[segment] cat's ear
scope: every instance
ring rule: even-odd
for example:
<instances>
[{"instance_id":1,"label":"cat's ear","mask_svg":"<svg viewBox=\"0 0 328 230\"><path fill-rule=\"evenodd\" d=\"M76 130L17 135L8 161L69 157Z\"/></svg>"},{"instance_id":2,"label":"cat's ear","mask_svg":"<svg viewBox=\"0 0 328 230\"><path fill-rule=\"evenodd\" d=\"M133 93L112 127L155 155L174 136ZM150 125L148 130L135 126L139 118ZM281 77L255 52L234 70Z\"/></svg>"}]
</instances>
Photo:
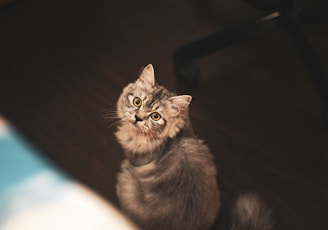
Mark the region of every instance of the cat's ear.
<instances>
[{"instance_id":1,"label":"cat's ear","mask_svg":"<svg viewBox=\"0 0 328 230\"><path fill-rule=\"evenodd\" d=\"M148 64L142 71L137 81L144 84L150 85L152 88L155 84L155 82L154 69L152 64Z\"/></svg>"},{"instance_id":2,"label":"cat's ear","mask_svg":"<svg viewBox=\"0 0 328 230\"><path fill-rule=\"evenodd\" d=\"M171 115L175 116L179 115L179 114L187 109L188 109L190 103L192 99L193 98L189 95L182 95L178 96L174 96L169 98L170 103L171 103L170 109Z\"/></svg>"}]
</instances>

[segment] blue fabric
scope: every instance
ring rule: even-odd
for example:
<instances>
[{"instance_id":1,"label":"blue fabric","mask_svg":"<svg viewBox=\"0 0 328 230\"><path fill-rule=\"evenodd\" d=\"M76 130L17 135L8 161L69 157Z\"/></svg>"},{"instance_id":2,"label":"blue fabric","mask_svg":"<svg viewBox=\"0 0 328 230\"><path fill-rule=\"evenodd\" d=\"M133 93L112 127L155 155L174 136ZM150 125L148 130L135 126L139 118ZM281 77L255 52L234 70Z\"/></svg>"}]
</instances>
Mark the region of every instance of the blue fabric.
<instances>
[{"instance_id":1,"label":"blue fabric","mask_svg":"<svg viewBox=\"0 0 328 230\"><path fill-rule=\"evenodd\" d=\"M53 165L52 165L40 156L36 149L35 149L25 141L12 129L8 126L2 126L0 129L0 191L9 186L25 179L40 171L42 171L46 169L53 168Z\"/></svg>"},{"instance_id":2,"label":"blue fabric","mask_svg":"<svg viewBox=\"0 0 328 230\"><path fill-rule=\"evenodd\" d=\"M36 149L28 143L16 132L7 124L2 122L0 116L0 229L11 219L23 212L28 212L29 210L56 200L60 198L61 194L66 191L68 186L73 183L73 181L52 164L40 155Z\"/></svg>"}]
</instances>

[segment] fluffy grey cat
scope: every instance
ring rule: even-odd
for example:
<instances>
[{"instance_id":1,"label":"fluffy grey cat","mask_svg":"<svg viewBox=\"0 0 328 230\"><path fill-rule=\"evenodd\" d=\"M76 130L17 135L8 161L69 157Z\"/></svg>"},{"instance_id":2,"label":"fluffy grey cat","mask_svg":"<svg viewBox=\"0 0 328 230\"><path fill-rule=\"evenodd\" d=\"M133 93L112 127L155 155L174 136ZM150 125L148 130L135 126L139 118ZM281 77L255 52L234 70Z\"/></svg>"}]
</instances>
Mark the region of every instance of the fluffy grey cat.
<instances>
[{"instance_id":1,"label":"fluffy grey cat","mask_svg":"<svg viewBox=\"0 0 328 230\"><path fill-rule=\"evenodd\" d=\"M118 175L117 193L122 209L137 225L146 230L205 230L210 228L216 219L220 206L220 195L217 184L217 172L212 155L206 145L195 136L190 123L188 109L192 97L188 95L177 95L169 91L155 82L153 65L149 64L145 67L137 80L133 83L127 84L117 102L117 115L119 119L116 135L118 142L122 145L126 157L121 166L121 171ZM237 217L233 229L241 229L238 222L246 222L247 216L243 206L249 199L241 199L235 212Z\"/></svg>"}]
</instances>

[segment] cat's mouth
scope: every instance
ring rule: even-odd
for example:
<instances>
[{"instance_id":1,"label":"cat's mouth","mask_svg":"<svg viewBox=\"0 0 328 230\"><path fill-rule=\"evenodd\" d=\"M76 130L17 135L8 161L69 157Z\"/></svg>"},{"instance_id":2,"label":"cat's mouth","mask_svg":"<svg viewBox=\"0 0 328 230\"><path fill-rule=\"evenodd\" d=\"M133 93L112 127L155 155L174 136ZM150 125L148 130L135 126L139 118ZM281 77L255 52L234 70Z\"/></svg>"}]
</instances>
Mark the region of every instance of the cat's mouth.
<instances>
[{"instance_id":1,"label":"cat's mouth","mask_svg":"<svg viewBox=\"0 0 328 230\"><path fill-rule=\"evenodd\" d=\"M131 122L134 126L139 127L145 126L144 125L143 119L142 119L136 115L135 114L134 118L131 118Z\"/></svg>"},{"instance_id":2,"label":"cat's mouth","mask_svg":"<svg viewBox=\"0 0 328 230\"><path fill-rule=\"evenodd\" d=\"M137 121L133 119L126 119L124 123L127 125L129 125L132 129L133 130L138 131L136 132L147 133L147 126L146 128L142 121Z\"/></svg>"},{"instance_id":3,"label":"cat's mouth","mask_svg":"<svg viewBox=\"0 0 328 230\"><path fill-rule=\"evenodd\" d=\"M136 116L125 116L122 120L123 123L121 124L130 125L128 126L132 128L131 129L140 134L147 134L149 130L149 128L144 124L144 120Z\"/></svg>"}]
</instances>

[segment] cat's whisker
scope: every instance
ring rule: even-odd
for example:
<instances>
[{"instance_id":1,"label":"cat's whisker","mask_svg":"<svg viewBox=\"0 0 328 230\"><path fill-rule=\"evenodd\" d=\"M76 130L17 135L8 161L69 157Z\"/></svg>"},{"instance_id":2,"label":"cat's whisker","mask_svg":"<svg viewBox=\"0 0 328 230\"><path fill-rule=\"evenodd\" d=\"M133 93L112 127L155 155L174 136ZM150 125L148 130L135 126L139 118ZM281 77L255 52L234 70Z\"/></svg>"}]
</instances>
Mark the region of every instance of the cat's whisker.
<instances>
[{"instance_id":1,"label":"cat's whisker","mask_svg":"<svg viewBox=\"0 0 328 230\"><path fill-rule=\"evenodd\" d=\"M103 120L107 123L107 128L110 128L120 123L121 121L120 117L119 117L117 112L113 110L107 109L106 109L102 111L102 115L101 116Z\"/></svg>"},{"instance_id":2,"label":"cat's whisker","mask_svg":"<svg viewBox=\"0 0 328 230\"><path fill-rule=\"evenodd\" d=\"M121 122L121 120L118 120L114 122L109 125L108 128L113 128L111 127L115 126Z\"/></svg>"},{"instance_id":3,"label":"cat's whisker","mask_svg":"<svg viewBox=\"0 0 328 230\"><path fill-rule=\"evenodd\" d=\"M131 113L127 111L127 112L124 113L125 116L130 117L133 115Z\"/></svg>"},{"instance_id":4,"label":"cat's whisker","mask_svg":"<svg viewBox=\"0 0 328 230\"><path fill-rule=\"evenodd\" d=\"M111 110L107 109L109 110L104 110L102 113L102 118L105 119L119 119L118 113L115 111Z\"/></svg>"},{"instance_id":5,"label":"cat's whisker","mask_svg":"<svg viewBox=\"0 0 328 230\"><path fill-rule=\"evenodd\" d=\"M106 114L108 115L103 115L102 118L108 120L115 120L120 118L114 115Z\"/></svg>"}]
</instances>

